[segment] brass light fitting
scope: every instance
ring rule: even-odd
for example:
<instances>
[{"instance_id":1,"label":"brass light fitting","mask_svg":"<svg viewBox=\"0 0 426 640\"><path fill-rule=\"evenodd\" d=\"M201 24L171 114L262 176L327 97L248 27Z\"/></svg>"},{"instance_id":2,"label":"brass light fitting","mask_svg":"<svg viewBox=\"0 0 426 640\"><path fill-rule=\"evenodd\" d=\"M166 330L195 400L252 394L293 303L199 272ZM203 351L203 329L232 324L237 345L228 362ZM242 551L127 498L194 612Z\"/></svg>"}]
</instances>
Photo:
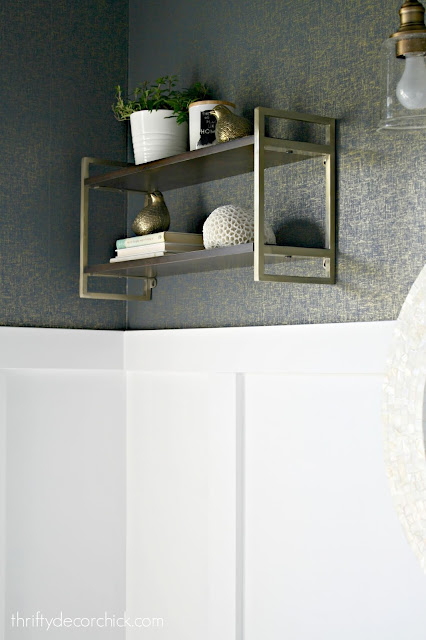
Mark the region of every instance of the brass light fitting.
<instances>
[{"instance_id":1,"label":"brass light fitting","mask_svg":"<svg viewBox=\"0 0 426 640\"><path fill-rule=\"evenodd\" d=\"M400 24L398 31L385 40L382 49L382 71L383 75L380 129L387 130L426 130L426 41L425 6L418 0L405 0L399 10Z\"/></svg>"},{"instance_id":2,"label":"brass light fitting","mask_svg":"<svg viewBox=\"0 0 426 640\"><path fill-rule=\"evenodd\" d=\"M408 54L426 55L426 39L423 37L418 38L412 37L407 38L401 37L405 35L414 36L417 34L426 34L426 28L424 20L425 12L424 5L417 0L406 0L399 11L400 17L400 26L397 32L389 36L392 38L398 38L396 45L396 57L403 58Z\"/></svg>"}]
</instances>

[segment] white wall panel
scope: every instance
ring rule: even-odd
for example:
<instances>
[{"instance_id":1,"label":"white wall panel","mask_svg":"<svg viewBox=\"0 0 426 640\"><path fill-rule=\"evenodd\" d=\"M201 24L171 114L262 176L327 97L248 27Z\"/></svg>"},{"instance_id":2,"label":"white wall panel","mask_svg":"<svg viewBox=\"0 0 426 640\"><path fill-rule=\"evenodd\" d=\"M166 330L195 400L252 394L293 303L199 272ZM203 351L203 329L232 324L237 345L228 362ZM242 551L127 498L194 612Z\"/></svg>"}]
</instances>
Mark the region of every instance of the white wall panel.
<instances>
[{"instance_id":1,"label":"white wall panel","mask_svg":"<svg viewBox=\"0 0 426 640\"><path fill-rule=\"evenodd\" d=\"M423 640L426 636L426 579L406 542L391 503L382 456L380 412L382 378L378 376L360 376L250 375L246 377L245 474L245 639L334 640Z\"/></svg>"},{"instance_id":2,"label":"white wall panel","mask_svg":"<svg viewBox=\"0 0 426 640\"><path fill-rule=\"evenodd\" d=\"M167 464L162 469L183 491L201 498L205 487L205 439L195 439L193 429L196 412L221 410L221 404L206 405L204 393L209 375L222 380L222 391L232 414L232 435L236 437L236 457L227 461L229 485L236 488L236 503L227 502L228 520L235 520L235 563L223 556L216 581L236 585L234 620L219 637L234 627L235 640L342 640L424 640L426 636L426 580L405 539L391 503L383 461L381 430L381 387L387 349L394 323L368 323L360 324L178 331L134 332L125 334L125 367L130 374L130 438L140 438L129 469L131 486L128 510L128 540L133 536L128 556L128 598L166 605L170 599L186 612L182 627L169 617L170 627L161 638L214 637L205 628L207 595L202 591L212 578L203 562L202 547L210 544L198 519L187 538L179 533L195 516L186 505L182 521L163 523L160 529L142 514L145 499L153 512L152 499L170 507L163 479L151 489L150 478L157 478L163 458ZM149 398L148 390L161 406L163 396L179 407L177 423L197 460L182 452L183 468L170 461L166 443L176 438L172 409L159 413L141 403L136 432L133 412L138 398ZM193 580L198 578L193 567L188 575L189 591L183 571L178 581L173 573L173 557L191 556L187 549L194 532L198 537L192 557L199 568L199 595L194 592ZM177 530L179 545L169 549L161 538L168 523L170 541ZM188 490L187 465L198 474L200 486ZM156 443L154 459L145 460L153 446L142 453L146 437ZM167 556L170 563L158 572L153 556ZM219 466L225 453L218 447L212 455ZM137 465L141 461L150 468L146 479ZM154 495L135 496L144 484ZM197 619L197 628L185 629L186 619ZM217 618L226 610L224 602L217 604ZM216 475L214 481L224 494L226 487ZM148 593L151 585L162 585L159 593ZM208 518L208 510L200 509L199 518ZM129 578L133 571L139 578ZM149 423L157 433L151 434Z\"/></svg>"},{"instance_id":3,"label":"white wall panel","mask_svg":"<svg viewBox=\"0 0 426 640\"><path fill-rule=\"evenodd\" d=\"M236 447L235 376L229 375L132 373L128 377L128 430L127 569L127 612L131 619L159 617L164 620L164 627L155 626L144 628L143 634L146 639L171 640L197 640L201 638L231 640L235 637L235 596L236 529L235 516L236 486L235 465ZM127 639L141 638L140 628L128 631Z\"/></svg>"},{"instance_id":4,"label":"white wall panel","mask_svg":"<svg viewBox=\"0 0 426 640\"><path fill-rule=\"evenodd\" d=\"M6 493L6 464L7 460L6 453L6 391L6 377L0 370L0 638L4 638L6 628L5 609L6 587Z\"/></svg>"},{"instance_id":5,"label":"white wall panel","mask_svg":"<svg viewBox=\"0 0 426 640\"><path fill-rule=\"evenodd\" d=\"M29 623L29 628L12 626L11 616L18 613L23 618L30 618L40 612L46 617L94 618L109 615L123 616L125 608L125 375L119 371L80 371L16 370L7 372L7 485L6 502L7 524L6 603L6 640L45 637L47 630ZM51 627L48 633L51 638L91 638L125 638L124 629L106 629L90 622L90 629Z\"/></svg>"}]
</instances>

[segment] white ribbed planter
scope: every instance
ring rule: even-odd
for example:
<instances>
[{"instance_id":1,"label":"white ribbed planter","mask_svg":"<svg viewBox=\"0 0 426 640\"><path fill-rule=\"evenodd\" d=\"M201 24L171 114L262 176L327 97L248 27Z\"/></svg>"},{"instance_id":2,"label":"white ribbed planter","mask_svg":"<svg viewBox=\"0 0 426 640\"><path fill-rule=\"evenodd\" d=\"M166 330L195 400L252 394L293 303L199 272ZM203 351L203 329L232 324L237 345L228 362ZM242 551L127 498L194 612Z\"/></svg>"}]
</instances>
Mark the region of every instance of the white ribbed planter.
<instances>
[{"instance_id":1,"label":"white ribbed planter","mask_svg":"<svg viewBox=\"0 0 426 640\"><path fill-rule=\"evenodd\" d=\"M146 110L133 113L130 117L135 164L141 164L162 158L179 154L187 151L188 135L188 123L183 123L178 125L175 117L168 117L173 114L173 110L166 110L150 111Z\"/></svg>"}]
</instances>

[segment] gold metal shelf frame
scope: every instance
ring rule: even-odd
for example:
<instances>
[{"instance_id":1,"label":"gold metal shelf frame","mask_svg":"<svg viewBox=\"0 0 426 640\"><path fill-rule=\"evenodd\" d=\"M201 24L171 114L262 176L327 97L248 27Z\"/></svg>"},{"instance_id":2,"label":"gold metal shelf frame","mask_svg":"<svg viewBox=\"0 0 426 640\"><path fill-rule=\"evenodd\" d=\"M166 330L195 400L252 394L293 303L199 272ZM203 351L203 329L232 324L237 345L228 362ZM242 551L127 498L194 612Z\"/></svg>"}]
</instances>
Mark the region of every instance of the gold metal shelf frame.
<instances>
[{"instance_id":1,"label":"gold metal shelf frame","mask_svg":"<svg viewBox=\"0 0 426 640\"><path fill-rule=\"evenodd\" d=\"M82 159L81 180L80 289L80 297L112 300L143 301L151 299L151 291L156 285L156 274L163 276L254 265L254 281L335 284L335 119L300 113L257 107L254 111L254 135L141 165L134 165L87 157ZM89 193L91 189L146 193L156 190L166 191L172 189L202 183L254 171L254 221L255 231L254 244L211 250L204 250L150 259L140 259L122 263L112 263L88 266L88 241ZM264 244L264 173L267 168L302 161L313 157L322 157L326 175L325 212L325 247L321 249L312 247L270 246ZM326 144L318 144L266 137L265 132L265 121L267 117L326 126ZM265 264L286 260L290 257L301 258L322 258L326 277L315 277L270 274L265 272ZM134 295L93 292L88 291L88 277L102 277L142 278L144 290L141 296ZM110 173L90 177L90 164L121 168Z\"/></svg>"}]
</instances>

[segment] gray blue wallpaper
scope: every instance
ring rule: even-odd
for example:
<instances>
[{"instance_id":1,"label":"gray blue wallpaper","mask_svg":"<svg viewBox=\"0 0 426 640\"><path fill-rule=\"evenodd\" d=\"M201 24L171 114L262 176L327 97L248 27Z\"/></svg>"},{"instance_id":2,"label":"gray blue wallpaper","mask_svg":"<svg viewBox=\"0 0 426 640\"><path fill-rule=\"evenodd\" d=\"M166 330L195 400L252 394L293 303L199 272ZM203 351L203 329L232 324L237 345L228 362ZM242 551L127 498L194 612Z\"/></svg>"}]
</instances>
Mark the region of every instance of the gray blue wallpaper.
<instances>
[{"instance_id":1,"label":"gray blue wallpaper","mask_svg":"<svg viewBox=\"0 0 426 640\"><path fill-rule=\"evenodd\" d=\"M426 163L426 133L376 133L380 113L380 43L397 28L400 0L252 0L204 2L197 0L130 0L129 85L164 74L179 73L183 84L202 79L216 89L216 97L236 102L240 112L249 116L256 105L334 116L338 119L338 230L337 285L255 283L250 269L160 279L151 302L129 304L129 328L209 327L387 320L395 318L411 285L425 261ZM322 243L322 170L312 161L268 171L266 207L281 242ZM164 194L172 216L172 230L200 231L205 217L220 204L231 203L252 206L252 183L249 175ZM143 201L137 196L130 197L129 222Z\"/></svg>"},{"instance_id":2,"label":"gray blue wallpaper","mask_svg":"<svg viewBox=\"0 0 426 640\"><path fill-rule=\"evenodd\" d=\"M81 300L78 293L79 249L80 158L86 155L122 160L126 157L126 129L112 118L111 109L115 85L127 77L128 31L128 4L126 0L2 0L0 7L1 94L0 107L0 176L0 325L119 329L125 326L126 314L125 303ZM104 194L97 197L92 210L92 229L95 237L93 259L106 260L112 252L114 240L125 231L125 199L113 194L106 199Z\"/></svg>"}]
</instances>

